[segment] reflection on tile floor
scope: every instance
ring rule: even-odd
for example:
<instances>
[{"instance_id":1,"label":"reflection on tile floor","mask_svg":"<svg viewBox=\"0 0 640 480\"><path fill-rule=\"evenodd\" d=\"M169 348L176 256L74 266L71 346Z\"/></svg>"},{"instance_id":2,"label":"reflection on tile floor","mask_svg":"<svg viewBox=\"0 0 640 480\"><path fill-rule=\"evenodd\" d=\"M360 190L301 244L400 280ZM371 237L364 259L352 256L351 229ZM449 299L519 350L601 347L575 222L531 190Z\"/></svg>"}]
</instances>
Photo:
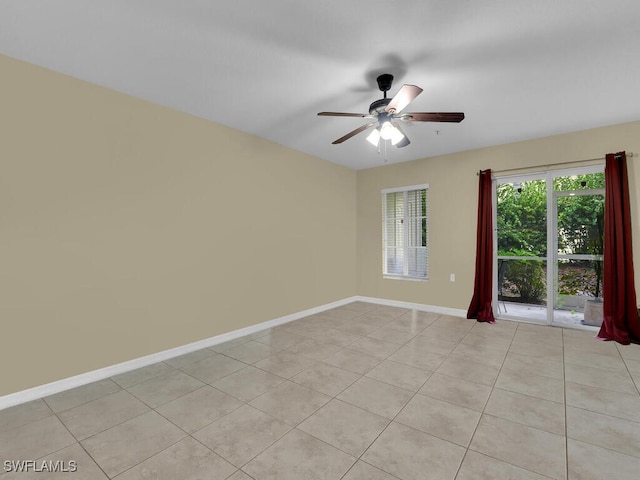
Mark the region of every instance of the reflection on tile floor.
<instances>
[{"instance_id":1,"label":"reflection on tile floor","mask_svg":"<svg viewBox=\"0 0 640 480\"><path fill-rule=\"evenodd\" d=\"M0 411L0 480L61 479L104 480L192 480L203 479L256 480L323 479L332 480L637 479L640 466L640 346L597 341L591 332L504 321L490 325L455 317L359 302L354 303L108 379ZM18 472L20 460L36 461Z\"/></svg>"},{"instance_id":2,"label":"reflection on tile floor","mask_svg":"<svg viewBox=\"0 0 640 480\"><path fill-rule=\"evenodd\" d=\"M546 306L528 304L506 301L498 301L498 315L506 318L537 323L547 324L548 311ZM587 330L593 330L597 331L598 327L585 323L583 310L567 310L557 308L553 310L553 321L556 325L561 327L580 328Z\"/></svg>"}]
</instances>

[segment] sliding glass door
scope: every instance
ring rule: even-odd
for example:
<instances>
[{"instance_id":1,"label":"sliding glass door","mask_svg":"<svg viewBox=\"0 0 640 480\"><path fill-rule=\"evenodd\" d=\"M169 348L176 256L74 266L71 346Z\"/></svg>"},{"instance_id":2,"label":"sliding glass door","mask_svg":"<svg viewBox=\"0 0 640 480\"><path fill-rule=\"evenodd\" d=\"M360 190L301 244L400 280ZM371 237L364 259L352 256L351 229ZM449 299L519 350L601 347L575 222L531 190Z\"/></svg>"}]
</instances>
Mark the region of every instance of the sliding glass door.
<instances>
[{"instance_id":1,"label":"sliding glass door","mask_svg":"<svg viewBox=\"0 0 640 480\"><path fill-rule=\"evenodd\" d=\"M598 314L601 315L604 190L604 175L602 165L587 168L499 178L495 182L495 230L494 245L496 256L494 287L494 308L498 317L538 323L568 326L598 325Z\"/></svg>"},{"instance_id":2,"label":"sliding glass door","mask_svg":"<svg viewBox=\"0 0 640 480\"><path fill-rule=\"evenodd\" d=\"M564 326L586 325L599 326L602 321L602 288L604 229L604 173L556 179L553 197L554 250L555 254L554 269L554 294L553 323Z\"/></svg>"},{"instance_id":3,"label":"sliding glass door","mask_svg":"<svg viewBox=\"0 0 640 480\"><path fill-rule=\"evenodd\" d=\"M499 181L496 187L497 225L496 233L497 255L497 289L496 294L498 315L506 316L536 322L547 322L547 277L546 273L548 264L547 231L547 179L538 175L511 177L506 181Z\"/></svg>"}]
</instances>

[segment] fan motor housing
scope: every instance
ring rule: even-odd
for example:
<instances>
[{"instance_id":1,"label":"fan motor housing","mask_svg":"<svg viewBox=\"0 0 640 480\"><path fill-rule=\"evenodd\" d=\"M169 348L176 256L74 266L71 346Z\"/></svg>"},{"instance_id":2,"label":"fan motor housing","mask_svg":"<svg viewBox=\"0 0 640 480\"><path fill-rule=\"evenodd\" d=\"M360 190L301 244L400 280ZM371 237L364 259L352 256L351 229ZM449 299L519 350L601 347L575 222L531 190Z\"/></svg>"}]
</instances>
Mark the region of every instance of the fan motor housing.
<instances>
[{"instance_id":1,"label":"fan motor housing","mask_svg":"<svg viewBox=\"0 0 640 480\"><path fill-rule=\"evenodd\" d=\"M384 92L388 91L391 88L394 77L390 74L381 74L376 78L378 85L379 89Z\"/></svg>"},{"instance_id":2,"label":"fan motor housing","mask_svg":"<svg viewBox=\"0 0 640 480\"><path fill-rule=\"evenodd\" d=\"M390 103L392 99L390 98L384 98L375 101L370 105L369 109L369 113L372 115L377 115L385 111L386 107Z\"/></svg>"}]
</instances>

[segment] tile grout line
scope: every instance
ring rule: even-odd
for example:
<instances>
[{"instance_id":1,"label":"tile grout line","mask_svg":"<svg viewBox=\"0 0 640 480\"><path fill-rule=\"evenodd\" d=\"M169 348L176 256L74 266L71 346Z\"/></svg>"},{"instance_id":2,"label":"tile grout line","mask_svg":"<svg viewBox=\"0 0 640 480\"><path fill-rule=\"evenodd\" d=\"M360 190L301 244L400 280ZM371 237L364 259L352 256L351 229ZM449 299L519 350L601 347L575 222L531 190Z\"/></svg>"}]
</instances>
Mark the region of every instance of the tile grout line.
<instances>
[{"instance_id":1,"label":"tile grout line","mask_svg":"<svg viewBox=\"0 0 640 480\"><path fill-rule=\"evenodd\" d=\"M385 470L381 469L381 468L374 465L369 464L369 463L362 459L362 457L388 428L394 421L396 417L400 414L412 399L417 395L419 391L429 379L427 378L411 397L404 405L394 416L391 420L387 417L383 417L389 420L387 424L380 432L368 445L359 456L356 457L356 461L345 473L341 478L343 479L348 473L355 465L359 460L390 475L396 478L400 478ZM352 404L343 400L337 399L337 397L333 397L338 400L342 401L356 408L359 408L370 413L374 413L356 405L352 405ZM400 345L398 349L403 347L409 342L415 338L415 337L420 334L416 334L416 335L412 337L404 343ZM405 314L400 315L386 324L378 328L383 328L387 326L392 322L398 318ZM426 327L421 331L421 333L432 325L435 321L443 315L439 315L437 319L432 322ZM381 360L378 365L390 357L393 353ZM401 388L382 381L380 382L394 387ZM366 376L366 373L361 375L360 379L356 380L357 381ZM367 373L371 371L374 368L367 370ZM375 414L381 417L383 415ZM409 390L403 389L401 389L407 391ZM335 445L334 448L338 448ZM437 439L438 437L433 436ZM426 432L421 432L424 433ZM453 442L448 442L451 443Z\"/></svg>"},{"instance_id":2,"label":"tile grout line","mask_svg":"<svg viewBox=\"0 0 640 480\"><path fill-rule=\"evenodd\" d=\"M488 457L523 470L548 478L545 474L539 473L519 465L514 464L499 458L493 456L486 453L473 450L469 447L466 451L471 450L475 452ZM488 404L495 389L512 393L517 393L521 395L529 397L534 399L541 400L540 398L529 395L522 394L517 392L512 392L509 390L505 390L495 386L495 381L492 387L491 393L482 411L482 415L487 415L492 416L498 418L502 418L496 416L489 413L485 413L486 407ZM548 433L553 433L543 429L519 422L511 420L508 420L523 426L524 426L538 430ZM505 361L509 351L515 339L520 324L519 323L514 332L513 337L506 355L505 356ZM498 377L504 366L504 361L503 364L499 370ZM477 425L473 435L475 436L477 429ZM558 403L557 401L552 403Z\"/></svg>"},{"instance_id":3,"label":"tile grout line","mask_svg":"<svg viewBox=\"0 0 640 480\"><path fill-rule=\"evenodd\" d=\"M478 422L470 438L469 443L466 449L462 459L454 477L454 480L458 477L460 471L469 451L474 438L483 416L485 413L486 407L488 404L495 388L495 384L502 370L503 366L516 334L518 326L516 326L508 348L502 361L501 366L491 387L491 390L485 402L479 417ZM487 327L491 328L492 324L488 323Z\"/></svg>"},{"instance_id":4,"label":"tile grout line","mask_svg":"<svg viewBox=\"0 0 640 480\"><path fill-rule=\"evenodd\" d=\"M105 477L110 478L99 463L97 461L87 450L80 440L75 436L63 421L59 417L57 412L54 412L54 414L57 419L64 427L75 440L78 445L87 455L93 462L96 466L105 476ZM52 452L51 455L58 452L62 450L62 448L56 452ZM88 403L90 402L85 402ZM64 447L67 448L69 447Z\"/></svg>"},{"instance_id":5,"label":"tile grout line","mask_svg":"<svg viewBox=\"0 0 640 480\"><path fill-rule=\"evenodd\" d=\"M277 442L283 437L288 434L293 430L298 429L298 426L316 413L334 399L341 401L344 401L337 398L338 396L356 382L365 377L372 370L393 355L393 353L379 360L375 367L368 369L364 374L360 374L359 378L355 380L335 395L327 395L330 397L329 401L324 404L313 412L308 415L305 419L298 423L294 426L286 425L290 427L288 431L269 445L263 449L254 457L247 462L241 467L237 467L219 454L218 454L210 448L203 444L191 434L160 413L156 408L160 408L166 404L179 399L203 388L208 386L220 392L233 398L236 397L218 389L211 384L214 382L227 377L238 372L236 371L232 372L217 379L213 382L205 382L181 370L194 362L192 362L179 368L174 367L162 361L157 363L164 364L171 368L174 372L165 373L165 375L169 375L173 373L180 372L203 383L203 385L190 392L188 392L176 398L155 407L152 407L129 391L129 389L153 380L162 377L163 375L146 380L130 386L126 388L114 381L112 377L108 378L119 387L118 391L105 394L98 398L86 401L67 409L58 412L54 412L49 404L46 400L46 396L41 398L49 410L65 428L75 440L75 441L85 452L91 460L95 463L99 470L103 472L108 477L102 468L84 447L80 440L71 432L67 426L61 419L59 415L71 409L79 407L108 396L123 391L127 392L127 394L131 395L138 400L150 410L138 414L131 418L130 418L108 428L112 428L121 425L140 416L152 410L170 423L175 426L181 431L185 433L185 437L184 437L158 452L157 452L145 459L141 460L134 465L119 473L116 475L120 475L123 473L148 460L148 459L156 456L177 444L187 438L191 438L224 460L235 468L237 472L241 471L245 473L242 468ZM388 428L404 410L411 401L418 395L420 390L429 380L433 374L437 372L437 370L447 358L451 358L453 350L451 350L448 354L444 355L445 359L431 374L421 385L411 396L400 410L390 419L386 418L388 421L387 425L383 428L373 441L372 440L369 444L358 457L347 452L321 439L318 440L336 449L356 458L356 460L342 476L343 479L359 460L371 466L371 464L361 459L362 457ZM569 335L566 335L565 329L563 327L561 336L562 340L562 368L563 376L562 374L564 402L565 434L565 463L566 461L565 470L568 479L569 470L568 429L567 413L568 409L567 397L566 370L567 363L565 360L566 347L565 343L568 338L569 340ZM495 386L500 374L505 368L506 359L518 333L520 325L517 325L513 332L509 346L506 351L503 358L495 380L494 381L488 396L480 412L480 419L484 415L491 415L486 413L486 409L492 396L496 389L502 390ZM423 333L435 324L443 315L441 314L427 326L421 329L420 332L414 335L399 346L394 352L402 348L408 343L414 340L415 338ZM471 439L465 450L464 454L456 472L455 477L459 475L460 470L468 453L472 441L477 431L480 422L478 422L471 437ZM631 378L636 390L640 394L639 386L633 379L630 374L629 367L616 344L617 351L625 366L626 371ZM246 365L239 370L246 369L247 366L252 366L255 368L260 369L254 365L256 364L247 364L247 363L226 355L222 352L216 352L212 350L213 354L216 354L230 358ZM372 333L379 329L387 327L395 322L408 312L405 312L392 319L384 325L380 326L370 333ZM251 407L251 405L243 400L237 398L240 402L240 406L214 420L213 423L230 414L238 408L239 408L243 405L247 405ZM460 445L423 431L407 425L406 426L417 431L455 445L460 446ZM461 345L465 338L467 338L474 330L472 326L456 344L454 349ZM364 338L369 336L357 334L359 338L344 346L340 346L341 350ZM527 471L532 471L520 466L512 464L503 460L496 459L505 463ZM351 322L355 321L362 316L371 312L363 312L352 319L347 321ZM301 371L305 371L320 363L325 363L321 360L315 360L315 363ZM300 385L305 386L294 381L290 378L281 377L276 375L285 381L289 381ZM380 380L376 380L389 385L408 391L411 391ZM279 352L288 351L287 348L279 348L276 353ZM89 438L105 431L104 429L91 435ZM592 444L589 442L584 442L600 448L606 448L599 445ZM607 449L608 450L622 455L622 453L615 450ZM313 337L306 337L302 335L295 334L301 337L308 338L315 340ZM57 453L65 448L69 448L71 445L63 448L52 453ZM579 408L591 412L593 410L577 407L572 408ZM592 412L594 413L611 416L612 415L605 414L598 412ZM263 412L265 415L273 417L269 413ZM340 367L332 366L335 368L346 371ZM405 365L411 366L411 365L400 362L396 362ZM491 458L491 455L481 454ZM274 374L265 370L262 370L268 373ZM371 467L379 468L374 465ZM363 408L353 405L357 408ZM546 431L543 428L539 430ZM231 476L236 475L233 472ZM395 475L389 474L396 478ZM333 326L330 328L338 328ZM450 377L454 379L458 377ZM534 399L538 397L530 397ZM362 352L361 353L366 354L366 352ZM308 434L315 438L315 436ZM45 456L51 455L49 453ZM258 339L252 339L256 341ZM344 402L348 404L350 402ZM612 418L618 418L617 416ZM527 424L521 424L528 426ZM536 428L535 426L530 428ZM427 371L422 369L420 369L420 370ZM630 456L627 454L623 454L625 455Z\"/></svg>"},{"instance_id":6,"label":"tile grout line","mask_svg":"<svg viewBox=\"0 0 640 480\"><path fill-rule=\"evenodd\" d=\"M640 382L636 382L629 368L625 359L622 355L622 353L616 342L616 348L621 359L622 359L623 363L625 366L626 371L635 387L638 394L639 396L640 394Z\"/></svg>"},{"instance_id":7,"label":"tile grout line","mask_svg":"<svg viewBox=\"0 0 640 480\"><path fill-rule=\"evenodd\" d=\"M400 410L395 414L393 418L383 417L389 420L387 424L373 440L369 444L364 450L357 458L357 461L362 461L368 464L369 463L362 459L362 457L389 427L393 423L395 419L404 409L418 393L416 390L413 394ZM398 478L390 472L372 464L373 467L377 468L394 477ZM355 405L350 404L349 402L344 402L357 408L362 408ZM420 388L429 380L427 378ZM427 433L416 429L418 431L422 433ZM440 438L430 434L426 434L438 438ZM369 411L364 409L362 410Z\"/></svg>"},{"instance_id":8,"label":"tile grout line","mask_svg":"<svg viewBox=\"0 0 640 480\"><path fill-rule=\"evenodd\" d=\"M457 478L470 448L471 443L476 432L481 419L483 414L484 409L488 401L493 390L493 385L491 391L484 406L482 411L480 412L480 416L472 434L470 438L469 443L466 447L463 455L454 475L453 480ZM465 334L456 344L453 348L447 355L447 360L450 356L455 350L458 346L462 344L462 340L472 331L475 325L468 330ZM437 367L440 368L443 362ZM437 374L437 369L433 372ZM449 378L455 378L454 376ZM506 352L505 357L506 359ZM504 363L504 358L503 361Z\"/></svg>"},{"instance_id":9,"label":"tile grout line","mask_svg":"<svg viewBox=\"0 0 640 480\"><path fill-rule=\"evenodd\" d=\"M362 457L368 450L388 428L402 412L411 401L415 398L419 391L428 381L431 376L425 380L420 387L416 390L408 401L404 405L394 416L389 422L385 428L373 439L369 445L357 459L363 462ZM454 478L458 475L459 470L470 447L463 447L460 445L432 434L423 431L406 425L399 422L399 424L409 428L411 428L419 432L433 437L459 447L465 448L465 452L461 460L455 475ZM433 321L418 334L417 334L403 344L402 344L400 348L404 346L409 342L422 333L438 321L437 320L444 315L441 315ZM448 358L456 347L461 344L462 340L470 333L473 328L472 326L465 334L461 339L456 342L456 346L445 356ZM431 373L436 373L437 369L444 361ZM383 469L386 473L390 473ZM473 435L470 437L473 438ZM506 359L506 353L505 356ZM477 424L476 427L477 430ZM475 435L475 429L474 432Z\"/></svg>"},{"instance_id":10,"label":"tile grout line","mask_svg":"<svg viewBox=\"0 0 640 480\"><path fill-rule=\"evenodd\" d=\"M565 427L566 451L567 479L569 474L569 450L568 441L570 438L568 434L568 422L567 411L569 406L567 401L566 390L566 374L564 377L565 401ZM592 410L587 408L572 406L573 408L596 414L605 416L634 423L639 423L632 420ZM627 454L614 449L584 440L575 440L577 441L618 454L638 458L632 455ZM623 357L620 352L616 341L616 348L626 368L630 378L632 378ZM564 337L565 331L563 328L563 367L566 363L573 364L570 362L564 362ZM572 383L588 387L600 389L599 387L573 382ZM613 392L623 394L623 392L619 392L612 390L603 388L604 391ZM605 369L598 369L603 370L608 371Z\"/></svg>"},{"instance_id":11,"label":"tile grout line","mask_svg":"<svg viewBox=\"0 0 640 480\"><path fill-rule=\"evenodd\" d=\"M240 469L243 473L247 473L242 470L247 464L248 464L268 449L281 439L292 431L297 430L318 440L325 444L342 452L352 457L356 458L356 460L347 471L345 474L346 475L351 468L355 465L362 455L362 454L358 457L356 457L345 451L335 446L330 444L325 441L314 436L308 433L298 429L298 426L308 419L310 417L316 413L328 403L332 400L330 400L323 404L322 406L315 410L306 417L301 421L296 424L298 425L293 426L274 417L270 414L254 407L248 403L244 403L247 405L252 408L255 408L266 415L267 415L285 424L290 427L291 427L287 432L264 448L258 453L253 457L243 464L240 468ZM353 383L364 377L364 374L361 374L359 379L355 380ZM283 379L286 381L290 381L293 383L297 384L297 382L294 382L290 379L285 379L287 378ZM337 395L332 397L328 395L331 399L337 399ZM369 447L370 447L373 442L364 450L363 455ZM350 384L349 386L342 390L340 393L345 390L351 386ZM323 363L322 361L316 361L315 365L322 362ZM304 371L308 369L309 368L313 367L313 365L303 370ZM382 431L386 430L386 427L382 430ZM350 405L352 405L347 402L344 402ZM259 396L255 398L258 398L262 395L259 395ZM354 406L354 407L359 408L361 407ZM347 347L342 347L342 349L343 349ZM312 389L311 389L309 390L316 391ZM349 345L353 343L352 341ZM306 387L304 388L309 388L310 387ZM258 368L260 367L256 367L254 368ZM334 368L338 368L340 367L336 367ZM302 386L304 387L304 385L300 385ZM388 426L391 422L389 422ZM310 338L312 337L307 337ZM304 357L307 358L309 357ZM270 373L272 372L267 372ZM351 372L354 373L356 372ZM280 377L283 378L285 377ZM269 392L264 392L267 393ZM323 392L318 392L321 393Z\"/></svg>"}]
</instances>

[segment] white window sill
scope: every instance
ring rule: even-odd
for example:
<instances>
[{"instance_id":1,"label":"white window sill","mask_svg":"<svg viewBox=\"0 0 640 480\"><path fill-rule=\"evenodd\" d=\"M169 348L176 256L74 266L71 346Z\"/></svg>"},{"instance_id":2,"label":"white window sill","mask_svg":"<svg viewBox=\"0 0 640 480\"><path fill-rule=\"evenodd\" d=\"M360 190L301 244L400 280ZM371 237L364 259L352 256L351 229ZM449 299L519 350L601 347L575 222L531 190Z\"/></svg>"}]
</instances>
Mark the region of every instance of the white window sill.
<instances>
[{"instance_id":1,"label":"white window sill","mask_svg":"<svg viewBox=\"0 0 640 480\"><path fill-rule=\"evenodd\" d=\"M427 282L429 278L413 277L405 276L383 275L383 279L397 280L401 280L419 282Z\"/></svg>"}]
</instances>

